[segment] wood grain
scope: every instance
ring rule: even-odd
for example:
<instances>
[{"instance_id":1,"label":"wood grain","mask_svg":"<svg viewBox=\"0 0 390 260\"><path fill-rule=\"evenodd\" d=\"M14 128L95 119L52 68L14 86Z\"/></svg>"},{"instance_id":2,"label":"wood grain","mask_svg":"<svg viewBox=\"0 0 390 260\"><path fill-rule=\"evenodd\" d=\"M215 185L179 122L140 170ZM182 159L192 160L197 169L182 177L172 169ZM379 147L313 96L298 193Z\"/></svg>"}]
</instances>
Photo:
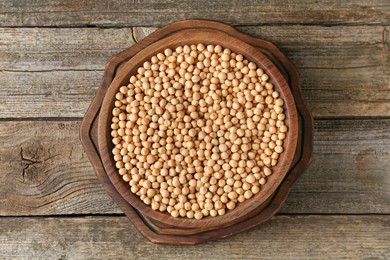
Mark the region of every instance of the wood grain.
<instances>
[{"instance_id":1,"label":"wood grain","mask_svg":"<svg viewBox=\"0 0 390 260\"><path fill-rule=\"evenodd\" d=\"M136 231L134 227L125 217L43 218L0 218L0 254L4 257L12 259L70 259L77 258L100 259L178 259L183 256L187 259L207 259L212 255L214 259L255 259L262 257L269 259L276 259L305 258L316 259L324 257L334 259L388 259L390 255L390 218L386 216L276 216L268 222L248 232L227 239L195 246L180 247L155 245L147 241Z\"/></svg>"},{"instance_id":2,"label":"wood grain","mask_svg":"<svg viewBox=\"0 0 390 260\"><path fill-rule=\"evenodd\" d=\"M390 6L388 0L358 1L244 1L169 1L157 0L135 1L77 1L5 0L0 3L0 217L0 231L0 259L146 258L177 259L181 257L197 259L213 257L217 259L269 258L273 259L304 258L390 259L389 215L343 216L330 216L325 214L390 214L390 150L390 35ZM89 217L70 216L50 218L41 215L82 214L117 214L121 213L98 181L78 139L80 122L100 83L105 65L110 57L167 23L186 18L202 18L215 19L233 24L241 31L276 43L298 68L304 97L316 118L315 131L314 159L311 166L295 184L281 212L292 216L279 216L249 232L228 239L193 247L157 246L146 241L126 218L121 216Z\"/></svg>"},{"instance_id":3,"label":"wood grain","mask_svg":"<svg viewBox=\"0 0 390 260\"><path fill-rule=\"evenodd\" d=\"M0 67L1 70L12 71L33 72L62 70L103 70L105 65L111 56L134 44L131 28L110 29L96 28L0 28L0 54L1 52Z\"/></svg>"},{"instance_id":4,"label":"wood grain","mask_svg":"<svg viewBox=\"0 0 390 260\"><path fill-rule=\"evenodd\" d=\"M96 92L100 84L103 73L102 71L57 71L34 72L20 72L6 71L0 72L0 81L3 84L0 89L0 118L46 118L65 117L70 118L75 117L79 118L84 115Z\"/></svg>"},{"instance_id":5,"label":"wood grain","mask_svg":"<svg viewBox=\"0 0 390 260\"><path fill-rule=\"evenodd\" d=\"M81 122L55 121L10 121L0 123L0 173L0 215L4 216L19 215L101 214L110 213L116 214L121 212L113 202L98 181L80 143L78 133ZM281 212L286 213L319 214L323 213L370 214L390 214L390 176L387 171L390 167L390 119L377 120L368 119L364 120L315 120L314 154L312 164L294 186Z\"/></svg>"},{"instance_id":6,"label":"wood grain","mask_svg":"<svg viewBox=\"0 0 390 260\"><path fill-rule=\"evenodd\" d=\"M296 183L281 212L299 211L296 213L305 213L309 207L311 212L330 214L334 212L348 214L352 205L361 205L355 208L355 213L363 214L371 212L390 212L390 177L389 173L390 165L390 120L386 119L368 120L319 120L315 121L314 148L313 162L310 167ZM365 207L370 203L370 211ZM334 204L329 208L328 203ZM368 198L369 194L374 197Z\"/></svg>"},{"instance_id":7,"label":"wood grain","mask_svg":"<svg viewBox=\"0 0 390 260\"><path fill-rule=\"evenodd\" d=\"M47 117L82 117L91 101L102 77L105 64L112 55L128 47L134 42L132 37L137 40L152 32L153 28L136 28L132 30L128 28L120 29L72 28L0 28L0 57L0 82L4 82L0 90L0 118ZM297 26L249 26L239 27L239 30L254 36L270 40L278 45L297 66L303 90L303 95L315 117L376 116L390 116L390 63L389 42L385 36L388 29L381 26L340 26L332 27L295 25ZM55 40L58 36L61 40Z\"/></svg>"},{"instance_id":8,"label":"wood grain","mask_svg":"<svg viewBox=\"0 0 390 260\"><path fill-rule=\"evenodd\" d=\"M198 18L220 20L234 25L285 24L325 24L329 25L346 24L389 24L390 8L387 0L363 1L314 1L307 0L298 2L272 1L259 1L249 0L240 2L219 0L213 1L165 1L161 0L131 1L122 0L116 1L82 1L70 0L64 1L56 0L49 3L41 0L23 1L4 0L1 4L0 20L3 26L91 26L161 26L176 20Z\"/></svg>"},{"instance_id":9,"label":"wood grain","mask_svg":"<svg viewBox=\"0 0 390 260\"><path fill-rule=\"evenodd\" d=\"M315 118L335 116L352 116L356 115L365 116L378 116L389 115L390 105L390 60L388 28L378 26L345 26L331 27L309 26L241 26L239 30L252 36L266 39L276 44L296 66L300 75L303 96ZM152 28L135 27L134 32L134 38L138 40L153 32Z\"/></svg>"},{"instance_id":10,"label":"wood grain","mask_svg":"<svg viewBox=\"0 0 390 260\"><path fill-rule=\"evenodd\" d=\"M0 46L1 55L0 66L1 70L12 71L72 70L103 70L106 63L111 56L130 46L156 30L152 27L136 27L132 28L0 28L0 35L1 39ZM236 29L253 36L266 39L278 45L295 64L299 68L328 69L341 69L377 66L386 64L390 56L388 48L390 43L386 36L390 28L381 26L338 26L334 27L293 25L279 26L267 25L263 26L240 26Z\"/></svg>"},{"instance_id":11,"label":"wood grain","mask_svg":"<svg viewBox=\"0 0 390 260\"><path fill-rule=\"evenodd\" d=\"M29 215L62 214L119 213L118 209L103 189L95 175L78 139L78 132L81 122L55 121L36 122L26 121L16 122L0 122L0 129L0 215Z\"/></svg>"}]
</instances>

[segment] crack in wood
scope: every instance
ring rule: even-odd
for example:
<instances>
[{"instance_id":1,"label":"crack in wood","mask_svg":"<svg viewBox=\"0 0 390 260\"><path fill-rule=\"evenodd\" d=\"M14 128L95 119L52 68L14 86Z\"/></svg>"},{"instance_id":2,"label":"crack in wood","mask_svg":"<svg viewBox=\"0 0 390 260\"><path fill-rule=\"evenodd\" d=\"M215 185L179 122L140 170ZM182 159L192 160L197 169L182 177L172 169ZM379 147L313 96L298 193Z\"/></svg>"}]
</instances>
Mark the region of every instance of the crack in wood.
<instances>
[{"instance_id":1,"label":"crack in wood","mask_svg":"<svg viewBox=\"0 0 390 260\"><path fill-rule=\"evenodd\" d=\"M38 153L38 151L37 149L31 158L29 158L25 157L22 146L21 148L20 146L20 154L22 169L22 183L25 183L25 180L27 172L30 168L30 167L34 167L37 164L45 163L45 162L58 156L59 155L53 155L46 158L42 160L36 160L32 159L35 158Z\"/></svg>"},{"instance_id":2,"label":"crack in wood","mask_svg":"<svg viewBox=\"0 0 390 260\"><path fill-rule=\"evenodd\" d=\"M22 181L24 184L27 171L30 167L30 166L34 166L34 164L42 163L44 161L34 160L30 158L26 158L23 153L23 149L21 146L20 151L20 155L22 166ZM34 157L36 154L33 156Z\"/></svg>"},{"instance_id":3,"label":"crack in wood","mask_svg":"<svg viewBox=\"0 0 390 260\"><path fill-rule=\"evenodd\" d=\"M387 57L387 61L389 61L390 59L390 43L389 38L390 40L389 32L386 27L383 27L382 40L384 50Z\"/></svg>"},{"instance_id":4,"label":"crack in wood","mask_svg":"<svg viewBox=\"0 0 390 260\"><path fill-rule=\"evenodd\" d=\"M136 38L134 27L132 27L130 28L132 40L136 43L138 43L138 40Z\"/></svg>"}]
</instances>

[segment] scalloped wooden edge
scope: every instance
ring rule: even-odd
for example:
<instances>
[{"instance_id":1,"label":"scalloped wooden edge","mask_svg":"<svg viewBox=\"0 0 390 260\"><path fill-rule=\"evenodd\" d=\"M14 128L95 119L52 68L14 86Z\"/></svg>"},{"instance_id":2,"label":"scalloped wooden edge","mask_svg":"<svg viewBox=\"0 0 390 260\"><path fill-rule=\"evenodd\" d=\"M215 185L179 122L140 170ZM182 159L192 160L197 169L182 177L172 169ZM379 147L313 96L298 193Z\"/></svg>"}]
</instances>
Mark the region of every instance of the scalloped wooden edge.
<instances>
[{"instance_id":1,"label":"scalloped wooden edge","mask_svg":"<svg viewBox=\"0 0 390 260\"><path fill-rule=\"evenodd\" d=\"M139 232L152 242L162 244L175 244L180 245L195 244L231 236L249 229L257 225L266 221L276 213L285 200L292 185L308 166L311 160L313 140L313 122L312 117L302 97L297 72L294 66L280 50L273 44L267 41L261 39L257 39L242 33L230 26L216 21L200 20L185 20L172 23L158 30L132 46L132 47L114 56L107 65L101 85L85 116L80 129L80 138L82 143L98 177L109 194L135 226ZM104 94L115 75L117 69L124 62L134 55L146 46L164 36L176 30L186 29L184 28L210 28L224 31L231 35L240 39L257 48L264 49L267 55L278 67L284 76L289 76L289 85L293 93L294 99L296 103L298 112L302 120L302 139L301 156L299 156L297 163L293 166L279 187L274 197L267 207L257 215L234 225L221 229L203 232L190 235L173 235L159 234L148 225L148 221L124 200L110 182L104 170L96 144L96 124Z\"/></svg>"}]
</instances>

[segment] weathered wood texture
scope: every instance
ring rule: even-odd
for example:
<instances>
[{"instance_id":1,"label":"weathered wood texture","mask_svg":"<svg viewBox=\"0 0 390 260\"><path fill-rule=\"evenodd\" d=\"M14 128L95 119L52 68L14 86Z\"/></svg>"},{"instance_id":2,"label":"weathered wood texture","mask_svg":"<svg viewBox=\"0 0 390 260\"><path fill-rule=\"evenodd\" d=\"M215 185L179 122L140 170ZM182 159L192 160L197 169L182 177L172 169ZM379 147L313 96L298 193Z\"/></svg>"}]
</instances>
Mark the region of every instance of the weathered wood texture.
<instances>
[{"instance_id":1,"label":"weathered wood texture","mask_svg":"<svg viewBox=\"0 0 390 260\"><path fill-rule=\"evenodd\" d=\"M0 216L15 215L92 214L121 213L99 183L85 154L79 141L78 134L80 123L76 121L9 121L0 123L0 195ZM369 213L390 214L390 152L390 120L368 120L317 120L315 124L315 134L313 163L294 186L281 212L294 214L298 213L311 214L331 213L362 214Z\"/></svg>"},{"instance_id":2,"label":"weathered wood texture","mask_svg":"<svg viewBox=\"0 0 390 260\"><path fill-rule=\"evenodd\" d=\"M92 28L0 28L0 52L2 56L0 63L0 70L13 71L30 72L66 70L97 70L102 71L109 58L115 54L134 44L131 28L112 29Z\"/></svg>"},{"instance_id":3,"label":"weathered wood texture","mask_svg":"<svg viewBox=\"0 0 390 260\"><path fill-rule=\"evenodd\" d=\"M3 0L0 5L1 10L0 15L1 26L81 26L85 25L102 26L160 26L176 20L196 18L213 19L237 25L246 24L250 25L267 24L325 24L329 25L342 24L389 24L390 6L387 0L363 1L312 1L308 0L296 2L274 1L225 1L221 0L213 1L164 1L160 0L132 1L121 0L117 1L84 1L68 0L64 1L56 0L49 3L39 0L30 1L26 0L21 1Z\"/></svg>"},{"instance_id":4,"label":"weathered wood texture","mask_svg":"<svg viewBox=\"0 0 390 260\"><path fill-rule=\"evenodd\" d=\"M314 146L313 161L311 166L294 185L293 190L283 207L282 212L305 213L309 212L330 214L334 212L341 213L390 213L390 119L379 120L316 120L314 127Z\"/></svg>"},{"instance_id":5,"label":"weathered wood texture","mask_svg":"<svg viewBox=\"0 0 390 260\"><path fill-rule=\"evenodd\" d=\"M102 77L105 64L110 57L126 48L134 43L131 28L121 29L98 29L94 28L84 29L74 28L70 29L2 28L0 32L0 72L0 80L1 84L0 93L0 104L1 117L15 118L30 117L82 117L94 96Z\"/></svg>"},{"instance_id":6,"label":"weathered wood texture","mask_svg":"<svg viewBox=\"0 0 390 260\"><path fill-rule=\"evenodd\" d=\"M81 122L57 121L50 122L44 121L37 121L33 122L23 121L21 122L0 122L0 211L0 215L21 215L68 214L79 213L83 214L94 213L120 212L108 196L95 175L78 138L78 132Z\"/></svg>"},{"instance_id":7,"label":"weathered wood texture","mask_svg":"<svg viewBox=\"0 0 390 260\"><path fill-rule=\"evenodd\" d=\"M344 26L332 27L310 26L242 26L237 29L252 36L266 39L276 44L296 66L300 75L304 99L308 104L314 117L345 116L379 116L390 115L390 45L389 28L377 26ZM136 27L133 32L135 40L141 39L153 32L153 28Z\"/></svg>"},{"instance_id":8,"label":"weathered wood texture","mask_svg":"<svg viewBox=\"0 0 390 260\"><path fill-rule=\"evenodd\" d=\"M132 224L124 217L49 218L0 218L0 254L10 259L72 259L76 258L101 259L183 259L209 259L212 255L212 259L302 259L342 259L390 259L390 218L386 216L276 216L268 222L248 232L227 239L195 246L183 247L154 245L138 234Z\"/></svg>"},{"instance_id":9,"label":"weathered wood texture","mask_svg":"<svg viewBox=\"0 0 390 260\"><path fill-rule=\"evenodd\" d=\"M130 258L170 259L189 258L241 259L266 258L272 259L305 258L390 259L390 103L390 4L388 0L359 1L252 1L173 1L153 0L139 1L55 0L50 2L39 0L2 0L0 7L0 217L0 239L0 259L58 259L91 258L99 259ZM315 139L313 163L294 186L286 202L280 212L288 215L279 215L251 231L225 240L193 247L158 246L147 242L124 216L112 216L121 213L98 181L79 141L80 121L94 96L103 75L104 67L110 57L169 22L189 18L215 19L232 24L245 33L274 42L296 65L299 73L304 97L315 117ZM110 215L82 217L76 214L88 214ZM51 218L46 215L68 215ZM359 217L353 214L373 214ZM352 214L338 216L326 214Z\"/></svg>"},{"instance_id":10,"label":"weathered wood texture","mask_svg":"<svg viewBox=\"0 0 390 260\"><path fill-rule=\"evenodd\" d=\"M83 117L85 112L93 97L102 77L105 64L112 55L128 47L154 30L154 28L138 28L108 29L86 28L0 28L0 81L2 85L0 89L0 118ZM344 116L390 116L390 58L388 28L380 26L344 26L330 27L298 26L281 26L239 27L240 30L251 35L269 40L277 44L296 65L302 82L303 95L315 117Z\"/></svg>"}]
</instances>

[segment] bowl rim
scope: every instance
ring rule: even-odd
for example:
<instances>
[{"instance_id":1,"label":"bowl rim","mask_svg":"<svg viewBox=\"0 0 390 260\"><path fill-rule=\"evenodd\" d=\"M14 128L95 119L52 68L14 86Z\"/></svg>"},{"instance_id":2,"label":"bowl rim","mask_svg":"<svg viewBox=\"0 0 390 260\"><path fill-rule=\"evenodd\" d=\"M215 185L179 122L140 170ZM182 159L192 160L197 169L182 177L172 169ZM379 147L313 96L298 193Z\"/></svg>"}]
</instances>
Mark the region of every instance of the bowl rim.
<instances>
[{"instance_id":1,"label":"bowl rim","mask_svg":"<svg viewBox=\"0 0 390 260\"><path fill-rule=\"evenodd\" d=\"M104 97L101 109L98 123L99 149L104 167L111 182L125 200L142 213L153 219L172 225L185 228L210 227L218 227L231 224L236 221L242 220L248 214L259 206L270 196L275 192L286 175L291 165L294 156L297 143L298 120L296 106L292 93L286 81L274 64L263 54L254 47L223 32L212 29L185 29L173 33L147 46L122 65L107 91ZM250 199L238 204L236 209L228 211L223 216L211 217L206 217L201 220L190 219L186 218L174 218L168 213L151 210L150 206L144 204L137 195L131 193L128 183L124 182L117 172L110 147L113 147L110 127L112 115L111 112L114 105L115 96L120 86L127 83L132 70L136 69L145 61L160 51L166 49L168 45L181 46L194 43L194 38L199 40L198 36L202 39L201 43L208 44L219 44L226 48L230 48L233 52L242 54L249 60L254 62L266 72L270 77L270 82L272 82L285 101L286 124L290 128L284 143L285 152L281 154L281 158L290 155L277 163L276 168L280 170L268 177L266 185L262 187L261 191ZM243 48L238 50L237 45ZM270 179L275 179L271 183ZM124 186L128 187L124 191ZM263 196L268 191L267 196Z\"/></svg>"}]
</instances>

